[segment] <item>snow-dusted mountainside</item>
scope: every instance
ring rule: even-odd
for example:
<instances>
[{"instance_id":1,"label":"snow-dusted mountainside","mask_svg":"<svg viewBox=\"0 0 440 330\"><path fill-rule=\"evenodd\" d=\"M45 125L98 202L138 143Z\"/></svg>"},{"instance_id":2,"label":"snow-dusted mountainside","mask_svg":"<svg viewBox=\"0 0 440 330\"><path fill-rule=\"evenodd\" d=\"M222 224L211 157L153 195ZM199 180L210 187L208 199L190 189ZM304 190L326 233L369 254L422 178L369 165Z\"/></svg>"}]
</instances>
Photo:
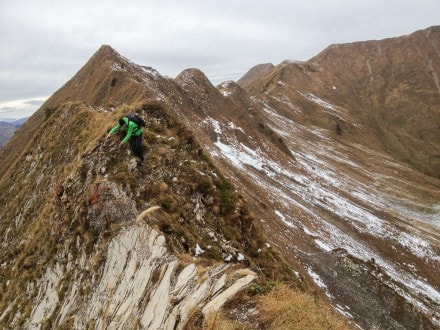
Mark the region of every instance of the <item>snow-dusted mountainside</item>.
<instances>
[{"instance_id":1,"label":"snow-dusted mountainside","mask_svg":"<svg viewBox=\"0 0 440 330\"><path fill-rule=\"evenodd\" d=\"M263 205L261 219L279 247L293 258L301 259L304 267L339 310L356 319L364 318L364 325L374 323L378 315L388 314L391 308L398 311L402 302L389 303L390 292L381 293L381 287L386 286L425 313L437 319L440 302L439 281L438 277L440 256L440 186L438 180L426 176L397 161L384 152L378 151L318 127L306 127L278 113L275 105L259 101L263 110L265 124L280 136L293 155L294 159L283 154L269 144L255 145L252 140L244 142L240 135L252 136L252 132L227 120L208 118L199 126L208 126L215 134L215 139L208 148L212 156L226 168L245 194L252 197L256 206ZM353 269L346 269L346 261L340 261L341 251L343 257L352 256L361 262L356 262ZM372 278L369 283L359 275L360 282L351 287L353 279L358 273L367 272ZM313 95L311 99L324 109L335 106ZM285 96L279 96L284 104L290 100ZM302 111L291 102L292 111Z\"/></svg>"},{"instance_id":2,"label":"snow-dusted mountainside","mask_svg":"<svg viewBox=\"0 0 440 330\"><path fill-rule=\"evenodd\" d=\"M0 152L0 206L2 247L1 258L0 324L6 328L63 326L72 328L133 327L184 328L196 308L203 316L221 308L235 294L257 278L315 286L319 296L350 321L365 329L433 329L440 326L440 182L435 171L438 146L433 133L433 119L439 111L435 76L440 75L439 61L430 54L439 47L438 26L400 38L331 47L308 62L286 61L274 67L264 66L264 74L247 75L245 89L231 80L216 87L197 69L185 70L174 79L161 76L156 70L133 63L108 46L102 46L83 68L42 106ZM124 112L135 111L150 124L144 134L148 160L139 167L129 153L117 148L116 141L104 141L105 133ZM254 315L256 302L249 298L246 305L248 326L260 327L264 324ZM405 57L407 41L428 47L419 49L420 57ZM414 73L421 64L428 78L407 79L408 70ZM136 222L143 210L158 204L162 208ZM414 154L421 141L429 141L428 146ZM400 157L408 153L414 155L414 163ZM411 112L411 106L422 110L416 116ZM412 141L406 150L400 147L407 141ZM390 76L386 68L391 62L393 70ZM411 121L416 132L407 131ZM413 84L414 94L406 95ZM346 69L336 69L342 61ZM401 103L402 113L394 113Z\"/></svg>"},{"instance_id":3,"label":"snow-dusted mountainside","mask_svg":"<svg viewBox=\"0 0 440 330\"><path fill-rule=\"evenodd\" d=\"M375 128L380 125L397 125L385 119L376 124L359 111L358 94L347 93L352 75L362 75L363 71L351 73L349 81L342 81L342 75L331 72L320 61L323 56L305 63L286 61L252 82L247 82L247 92L231 81L219 85L218 89L227 100L211 102L203 101L205 113L200 120L190 123L215 161L227 170L242 194L249 197L271 237L292 261L300 260L304 269L324 291L337 309L361 322L362 326L383 322L381 326L398 327L393 321L383 321L390 317L403 320L420 310L439 325L440 291L439 273L440 249L440 183L438 179L423 174L391 155L389 145L391 138ZM383 46L378 60L371 57L369 61L381 61L381 57L388 57L393 66L398 67L401 60L403 70L394 74L405 78L405 68L411 61L411 71L419 63L418 58L405 58L406 41L421 44L428 38L428 52L420 55L422 68L432 51L438 50L440 35L438 27L394 40L371 42ZM410 118L419 116L413 130L424 127L426 133L435 129L429 118L438 114L439 94L433 78L440 70L438 58L429 61L434 68L425 77L421 75L413 81L420 93L410 94L411 102L419 109L431 109L414 114L406 107L403 112ZM428 145L418 154L427 153L420 158L436 158L440 145L428 134L422 137ZM195 95L201 95L200 77L192 79L187 75L181 86ZM356 52L350 56L355 64L363 49L369 50L370 46L367 41L361 45L354 45ZM381 93L385 99L390 90L379 90L376 85L371 97ZM391 85L399 86L402 82L393 77ZM412 326L425 323L422 319L416 318ZM393 112L388 101L383 110ZM379 78L370 72L372 84ZM393 98L398 99L400 94L393 89ZM432 95L430 104L422 95ZM403 91L402 100L410 97ZM340 57L333 56L334 62L340 61ZM361 94L359 86L351 86ZM426 89L420 87L424 78ZM406 129L406 123L396 136ZM350 44L339 48L350 49ZM382 81L388 77L382 72ZM372 118L376 110L370 109ZM351 67L346 61L344 67Z\"/></svg>"}]
</instances>

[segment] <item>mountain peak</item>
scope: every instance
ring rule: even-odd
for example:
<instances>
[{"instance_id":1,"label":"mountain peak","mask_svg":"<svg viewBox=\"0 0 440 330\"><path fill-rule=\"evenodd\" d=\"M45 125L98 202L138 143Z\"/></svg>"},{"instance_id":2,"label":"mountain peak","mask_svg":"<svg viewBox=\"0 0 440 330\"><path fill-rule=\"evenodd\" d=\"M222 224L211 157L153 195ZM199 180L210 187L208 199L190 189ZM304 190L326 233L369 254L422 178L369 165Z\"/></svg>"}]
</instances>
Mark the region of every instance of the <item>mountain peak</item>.
<instances>
[{"instance_id":1,"label":"mountain peak","mask_svg":"<svg viewBox=\"0 0 440 330\"><path fill-rule=\"evenodd\" d=\"M109 45L102 45L94 54L90 59L89 62L104 61L119 62L123 62L130 63L130 61L126 58L120 54L113 48Z\"/></svg>"},{"instance_id":2,"label":"mountain peak","mask_svg":"<svg viewBox=\"0 0 440 330\"><path fill-rule=\"evenodd\" d=\"M116 52L116 50L109 45L103 44L98 50L98 52Z\"/></svg>"},{"instance_id":3,"label":"mountain peak","mask_svg":"<svg viewBox=\"0 0 440 330\"><path fill-rule=\"evenodd\" d=\"M194 83L198 85L199 84L203 85L204 86L210 86L211 88L215 88L214 87L210 81L202 71L196 68L190 68L183 70L176 78L176 82L183 86Z\"/></svg>"},{"instance_id":4,"label":"mountain peak","mask_svg":"<svg viewBox=\"0 0 440 330\"><path fill-rule=\"evenodd\" d=\"M114 53L118 54L116 50L109 45L104 45L106 44L102 45L101 46L96 53Z\"/></svg>"},{"instance_id":5,"label":"mountain peak","mask_svg":"<svg viewBox=\"0 0 440 330\"><path fill-rule=\"evenodd\" d=\"M258 79L262 77L267 73L275 67L272 63L265 63L263 64L259 64L253 67L244 75L237 81L237 84L244 88L248 86L253 82Z\"/></svg>"},{"instance_id":6,"label":"mountain peak","mask_svg":"<svg viewBox=\"0 0 440 330\"><path fill-rule=\"evenodd\" d=\"M150 97L153 92L148 85L150 80L156 79L159 75L156 71L137 65L121 55L109 45L102 45L92 56L86 64L78 71L74 77L70 80L50 98L48 104L58 104L68 102L81 102L95 106L106 105L116 106L126 103L130 103L144 97Z\"/></svg>"}]
</instances>

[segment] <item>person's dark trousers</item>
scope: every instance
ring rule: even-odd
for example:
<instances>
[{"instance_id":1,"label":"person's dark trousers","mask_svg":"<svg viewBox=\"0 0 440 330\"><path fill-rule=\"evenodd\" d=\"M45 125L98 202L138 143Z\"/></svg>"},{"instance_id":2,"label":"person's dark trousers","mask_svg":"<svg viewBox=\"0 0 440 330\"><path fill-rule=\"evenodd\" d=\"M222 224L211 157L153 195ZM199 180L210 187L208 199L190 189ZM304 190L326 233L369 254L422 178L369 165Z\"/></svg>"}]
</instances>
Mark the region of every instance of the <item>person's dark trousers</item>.
<instances>
[{"instance_id":1,"label":"person's dark trousers","mask_svg":"<svg viewBox=\"0 0 440 330\"><path fill-rule=\"evenodd\" d=\"M144 159L143 150L142 139L142 135L138 135L140 136L132 136L129 141L132 152L139 158L140 158L142 162Z\"/></svg>"}]
</instances>

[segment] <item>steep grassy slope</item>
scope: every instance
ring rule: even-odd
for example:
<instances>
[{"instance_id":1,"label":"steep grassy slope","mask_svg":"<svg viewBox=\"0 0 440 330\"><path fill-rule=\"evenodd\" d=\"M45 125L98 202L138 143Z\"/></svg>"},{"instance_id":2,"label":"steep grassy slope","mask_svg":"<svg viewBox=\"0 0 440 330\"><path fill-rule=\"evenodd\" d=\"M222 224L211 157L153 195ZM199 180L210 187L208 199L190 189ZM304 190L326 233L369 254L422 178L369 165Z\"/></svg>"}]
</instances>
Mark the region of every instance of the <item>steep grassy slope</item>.
<instances>
[{"instance_id":1,"label":"steep grassy slope","mask_svg":"<svg viewBox=\"0 0 440 330\"><path fill-rule=\"evenodd\" d=\"M257 79L252 83L248 83L247 88L253 96L272 90L271 95L275 97L278 89L284 89L283 93L294 99L298 105L302 96L297 94L297 90L314 95L335 105L348 110L350 115L356 117L373 132L392 156L413 166L424 173L438 178L440 174L439 160L440 150L439 124L440 112L440 26L436 26L423 30L410 35L397 38L337 45L332 45L315 57L306 62L284 62L273 69L261 79ZM345 120L335 113L333 122L319 123L321 126L338 124L338 120ZM311 117L324 119L324 115L313 112ZM366 144L371 144L370 138Z\"/></svg>"},{"instance_id":2,"label":"steep grassy slope","mask_svg":"<svg viewBox=\"0 0 440 330\"><path fill-rule=\"evenodd\" d=\"M364 326L375 324L379 327L405 328L421 324L428 329L434 327L430 322L438 317L432 315L430 310L438 310L439 303L437 274L440 251L438 232L438 220L439 181L416 171L389 157L371 131L345 109L298 89L299 100L288 93L290 86L281 86L255 98L249 114L250 120L256 119L255 112L264 125L277 134L293 157L272 143L265 142L252 124L239 125L222 114L211 113L197 132L215 136L207 146L216 163L227 171L244 196L249 196L253 210L257 210L267 232L277 244L289 261L295 264L302 263L304 270L324 291L337 308ZM234 87L230 85L231 89L222 91L237 103L247 103L234 93ZM344 119L339 121L343 131L338 133L334 121L336 117Z\"/></svg>"},{"instance_id":3,"label":"steep grassy slope","mask_svg":"<svg viewBox=\"0 0 440 330\"><path fill-rule=\"evenodd\" d=\"M204 326L204 317L217 310L228 298L247 286L258 276L258 280L228 308L232 311L243 302L256 305L254 294L266 293L274 281L286 281L291 288L306 289L304 282L298 278L279 252L269 244L245 197L239 194L229 179L213 164L193 133L182 122L189 119L175 114L191 114L199 94L187 94L178 84L130 62L104 46L75 77L50 98L16 135L1 156L0 189L1 219L0 234L2 238L0 260L0 323L3 328L59 327L74 328L130 327L134 328ZM139 167L129 151L119 147L116 139L104 140L105 134L123 114L135 111L150 124L145 132L146 162ZM348 327L338 319L330 319L326 307L315 304L313 315L321 315L321 322L331 322L340 330ZM261 319L251 319L245 322L232 312L221 322L232 322L237 326L260 327ZM114 75L130 84L130 92L112 87ZM138 214L152 206L160 206L159 210L138 220ZM140 78L139 82L132 82L130 76ZM223 96L218 92L218 102L223 102ZM105 93L99 82L111 91ZM205 111L200 105L198 116Z\"/></svg>"}]
</instances>

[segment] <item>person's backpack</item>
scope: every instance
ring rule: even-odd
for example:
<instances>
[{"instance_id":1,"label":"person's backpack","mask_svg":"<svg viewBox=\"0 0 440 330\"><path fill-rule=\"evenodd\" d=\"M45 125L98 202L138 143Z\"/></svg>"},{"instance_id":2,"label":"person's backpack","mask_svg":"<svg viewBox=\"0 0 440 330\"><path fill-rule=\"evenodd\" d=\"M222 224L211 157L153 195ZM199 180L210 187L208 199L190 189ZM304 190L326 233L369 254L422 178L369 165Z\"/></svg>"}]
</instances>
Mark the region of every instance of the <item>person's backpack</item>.
<instances>
[{"instance_id":1,"label":"person's backpack","mask_svg":"<svg viewBox=\"0 0 440 330\"><path fill-rule=\"evenodd\" d=\"M125 116L128 120L133 122L137 124L140 127L145 127L146 125L145 121L143 119L136 115L132 114L129 114Z\"/></svg>"}]
</instances>

